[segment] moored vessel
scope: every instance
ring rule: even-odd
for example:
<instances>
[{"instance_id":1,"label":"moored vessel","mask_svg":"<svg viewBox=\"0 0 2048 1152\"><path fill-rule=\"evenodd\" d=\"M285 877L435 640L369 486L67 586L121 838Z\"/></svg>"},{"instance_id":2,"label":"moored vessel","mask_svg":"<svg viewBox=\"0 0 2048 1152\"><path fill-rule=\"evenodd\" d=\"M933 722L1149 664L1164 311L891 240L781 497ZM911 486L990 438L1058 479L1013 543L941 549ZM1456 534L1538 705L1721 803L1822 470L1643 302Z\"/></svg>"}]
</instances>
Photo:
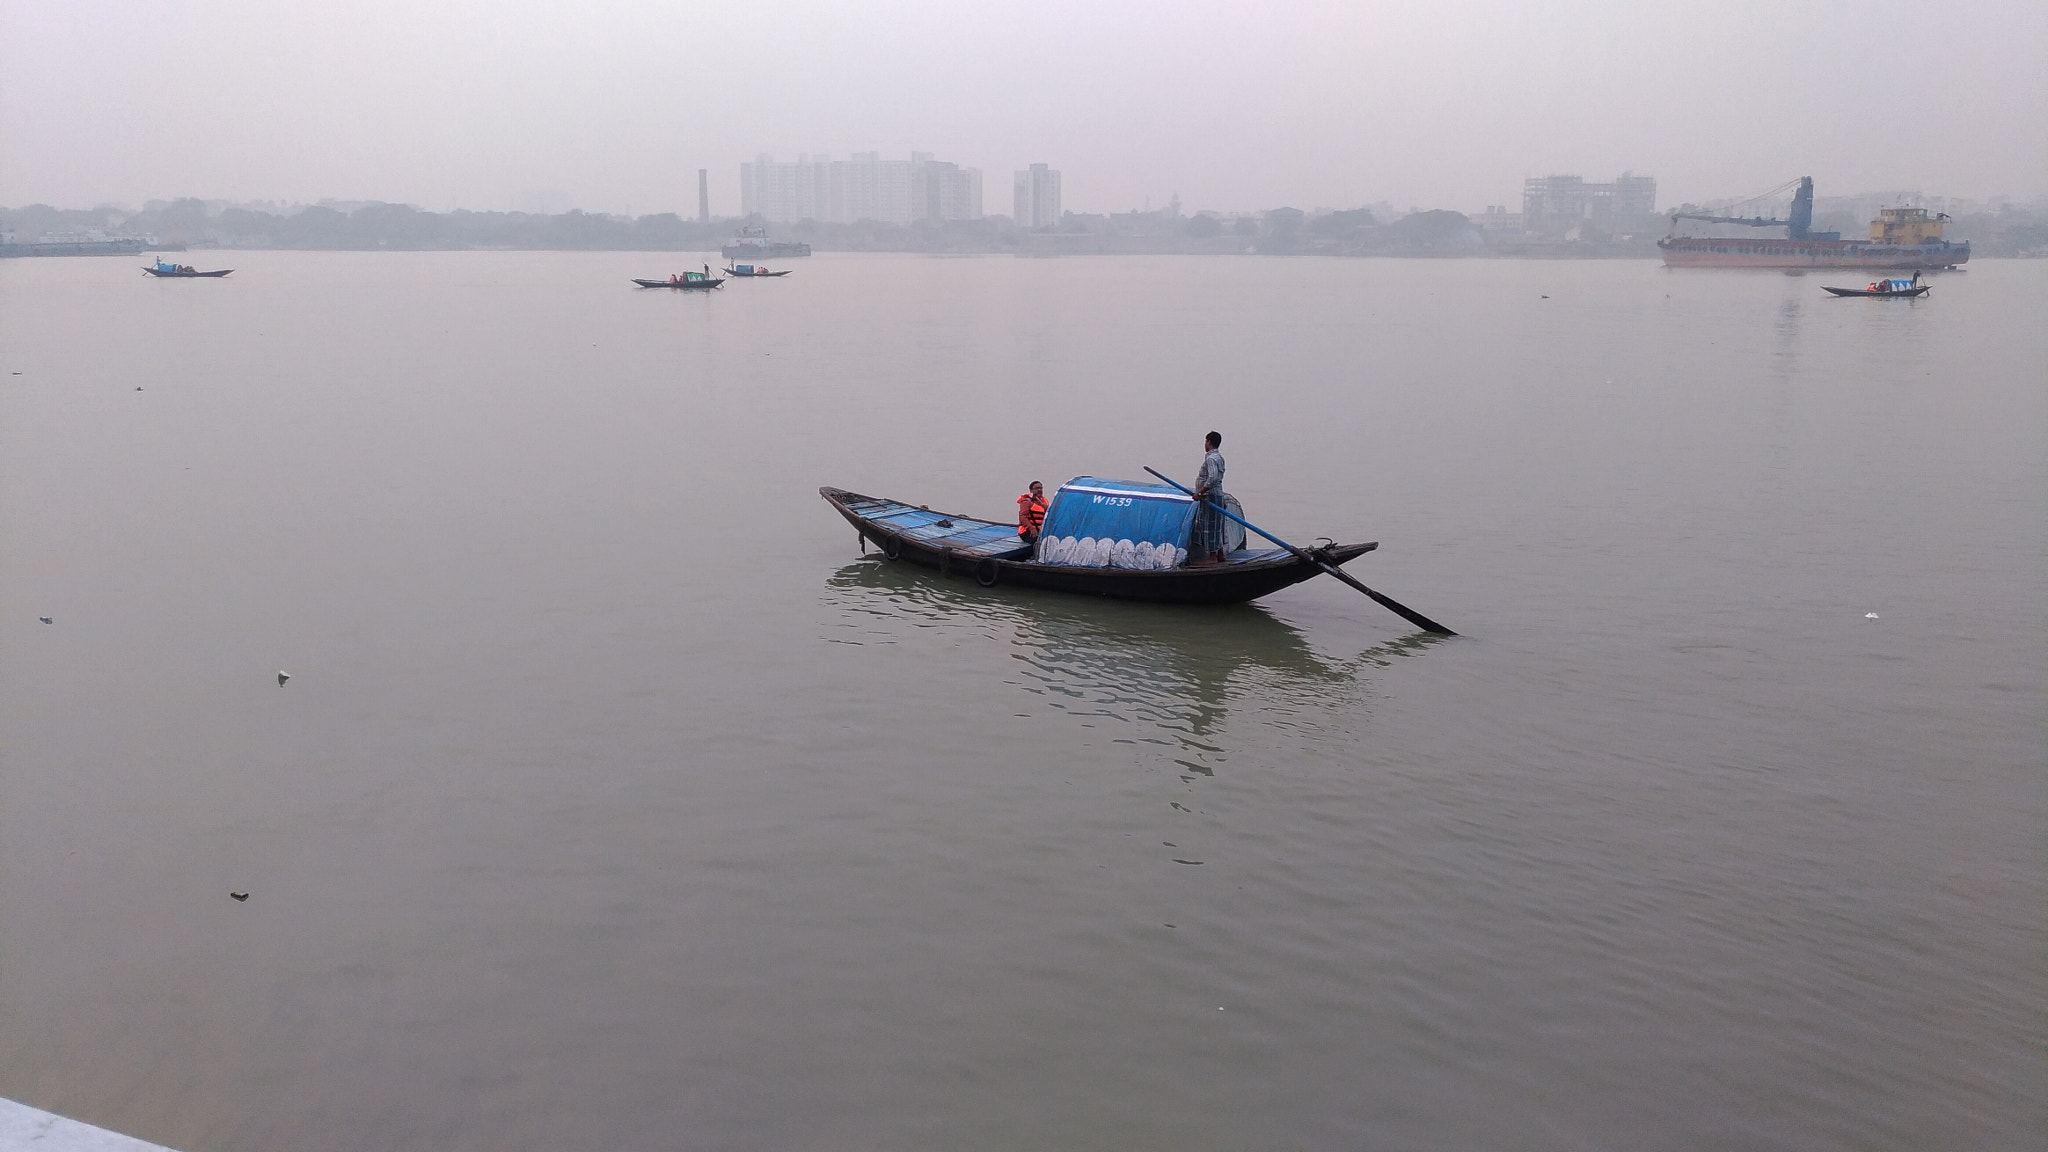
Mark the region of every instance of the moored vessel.
<instances>
[{"instance_id":1,"label":"moored vessel","mask_svg":"<svg viewBox=\"0 0 2048 1152\"><path fill-rule=\"evenodd\" d=\"M97 231L46 234L34 241L20 242L11 231L0 231L0 257L135 255L150 251L183 251L184 245L161 245L154 238L107 234Z\"/></svg>"},{"instance_id":2,"label":"moored vessel","mask_svg":"<svg viewBox=\"0 0 2048 1152\"><path fill-rule=\"evenodd\" d=\"M1788 219L1747 218L1688 213L1673 213L1671 234L1657 242L1667 267L1818 268L1856 268L1878 270L1921 271L1957 267L1970 259L1969 241L1951 242L1943 236L1948 216L1913 207L1884 208L1870 224L1869 240L1843 240L1838 233L1812 231L1813 183L1809 176L1800 179ZM1680 220L1689 220L1756 228L1784 227L1785 237L1682 237L1676 234Z\"/></svg>"},{"instance_id":3,"label":"moored vessel","mask_svg":"<svg viewBox=\"0 0 2048 1152\"><path fill-rule=\"evenodd\" d=\"M721 255L728 260L803 257L811 256L811 247L807 242L793 241L772 241L766 237L765 228L760 226L745 226L721 248Z\"/></svg>"}]
</instances>

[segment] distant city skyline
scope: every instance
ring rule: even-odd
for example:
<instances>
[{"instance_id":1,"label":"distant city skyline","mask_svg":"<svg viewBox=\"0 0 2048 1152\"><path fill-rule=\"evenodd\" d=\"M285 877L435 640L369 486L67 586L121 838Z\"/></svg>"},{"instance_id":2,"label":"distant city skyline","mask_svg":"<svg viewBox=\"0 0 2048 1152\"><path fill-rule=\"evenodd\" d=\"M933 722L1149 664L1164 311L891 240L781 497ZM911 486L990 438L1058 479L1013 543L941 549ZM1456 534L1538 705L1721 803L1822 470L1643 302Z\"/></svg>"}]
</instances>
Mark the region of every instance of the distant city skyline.
<instances>
[{"instance_id":1,"label":"distant city skyline","mask_svg":"<svg viewBox=\"0 0 2048 1152\"><path fill-rule=\"evenodd\" d=\"M822 154L804 154L787 163L766 152L740 167L740 214L782 223L811 219L835 224L867 220L903 225L924 221L973 220L983 216L982 172L938 159L929 152L911 152L906 160L884 160L879 152L864 152L841 161Z\"/></svg>"},{"instance_id":2,"label":"distant city skyline","mask_svg":"<svg viewBox=\"0 0 2048 1152\"><path fill-rule=\"evenodd\" d=\"M1039 162L1013 172L1013 197L993 212L982 197L982 173L914 151L904 160L889 160L869 151L836 160L825 154L805 153L793 161L778 161L768 153L740 166L743 189L749 182L748 171L768 164L770 190L743 194L739 203L718 204L707 169L696 170L690 207L608 209L571 203L560 190L523 189L512 207L410 204L425 211L516 211L549 216L571 211L634 217L667 214L699 222L744 219L752 212L774 224L811 219L826 223L946 221L1001 214L1027 228L1052 227L1066 211L1088 218L1154 211L1149 196L1138 204L1105 210L1075 209L1064 203L1062 170ZM1490 231L1567 232L1583 220L1601 231L1637 231L1683 205L1743 205L1743 213L1783 211L1751 190L1726 192L1660 206L1657 177L1628 171L1609 181L1588 181L1582 174L1553 172L1521 178L1519 207L1506 195L1469 196L1448 204L1398 204L1386 199L1350 204L1314 204L1299 198L1264 205L1188 205L1176 192L1168 192L1157 210L1230 219L1289 209L1315 214L1370 209L1383 224L1415 211L1458 211ZM2037 204L2048 196L1976 198L1946 195L1940 190L1892 188L1823 191L1815 200L1820 209L1868 215L1880 206L1914 203L1945 211L1979 211L2003 202ZM275 212L318 206L346 212L373 204L408 202L323 197L311 202L191 197L205 203ZM127 202L101 201L116 211L132 212L186 198L167 196ZM1021 197L1027 185L1037 188L1049 215L1038 215ZM52 204L63 210L87 210L100 205ZM1789 182L1774 199L1790 202ZM799 168L807 191L795 191Z\"/></svg>"},{"instance_id":3,"label":"distant city skyline","mask_svg":"<svg viewBox=\"0 0 2048 1152\"><path fill-rule=\"evenodd\" d=\"M1525 178L1521 205L1397 205L1385 200L1341 206L1317 205L1303 210L1291 204L1225 207L1186 205L1172 193L1156 210L1148 203L1108 212L1074 212L1059 203L1060 171L1036 164L1051 178L1050 216L1035 216L1012 201L1010 213L983 212L1022 223L1025 230L1050 228L1067 212L1082 220L1107 221L1155 212L1180 217L1208 216L1227 221L1293 212L1312 220L1324 214L1369 211L1377 224L1390 224L1414 212L1457 211L1486 233L1563 236L1589 226L1588 236L1637 234L1666 227L1668 214L1681 208L1731 210L1743 215L1782 215L1790 201L1789 184L1774 197L1734 194L1657 207L1656 178L1629 174L1610 182L1587 181L1573 173ZM906 205L886 215L867 209L841 210L820 218L815 208L789 209L752 218L702 196L707 170L701 170L696 211L585 209L565 202L535 203L532 189L514 209L452 205L439 208L400 202L323 198L312 203L164 197L120 204L46 206L69 214L104 209L106 216L89 227L117 234L126 230L122 217L164 209L188 198L208 206L208 212L234 209L287 214L314 206L347 214L363 208L393 204L430 212L519 212L550 217L574 210L616 218L648 218L666 215L702 224L758 218L785 225L807 220L833 224L880 223L899 225L924 220L978 219L966 213L947 215L914 213ZM1855 229L1882 207L1918 206L1954 214L1996 211L2001 203L2035 212L2048 211L2048 196L1981 200L1906 189L1876 189L1815 196L1816 211ZM1636 186L1616 199L1615 189L1626 182ZM0 205L0 210L19 211L32 205ZM1012 174L1021 179L1031 174L1027 168Z\"/></svg>"}]
</instances>

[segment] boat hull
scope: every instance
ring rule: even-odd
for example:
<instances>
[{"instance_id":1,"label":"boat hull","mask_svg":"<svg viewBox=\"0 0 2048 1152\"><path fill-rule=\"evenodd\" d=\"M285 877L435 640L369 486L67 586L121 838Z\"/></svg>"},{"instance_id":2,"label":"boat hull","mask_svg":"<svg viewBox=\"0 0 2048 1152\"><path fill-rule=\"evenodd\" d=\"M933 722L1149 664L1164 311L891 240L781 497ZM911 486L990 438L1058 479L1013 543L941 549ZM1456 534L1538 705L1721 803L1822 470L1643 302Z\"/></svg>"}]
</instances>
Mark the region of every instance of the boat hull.
<instances>
[{"instance_id":1,"label":"boat hull","mask_svg":"<svg viewBox=\"0 0 2048 1152\"><path fill-rule=\"evenodd\" d=\"M689 291L707 291L720 287L725 279L721 277L691 281L672 281L634 278L633 282L641 288L665 288Z\"/></svg>"},{"instance_id":2,"label":"boat hull","mask_svg":"<svg viewBox=\"0 0 2048 1152\"><path fill-rule=\"evenodd\" d=\"M145 266L142 271L159 278L217 278L224 277L231 273L234 269L227 269L203 271L161 271L157 269Z\"/></svg>"},{"instance_id":3,"label":"boat hull","mask_svg":"<svg viewBox=\"0 0 2048 1152\"><path fill-rule=\"evenodd\" d=\"M824 486L819 494L889 560L907 561L992 587L1004 584L1110 598L1177 604L1230 604L1246 602L1323 574L1319 565L1278 549L1236 553L1223 564L1158 570L1090 568L1040 564L1031 559L1032 549L1016 537L1014 525L943 513ZM1326 563L1340 565L1377 547L1377 542L1327 546L1311 553Z\"/></svg>"},{"instance_id":4,"label":"boat hull","mask_svg":"<svg viewBox=\"0 0 2048 1152\"><path fill-rule=\"evenodd\" d=\"M1857 268L1875 270L1921 271L1957 267L1970 258L1969 242L1909 245L1879 244L1863 241L1669 237L1658 242L1665 264L1670 267L1787 268Z\"/></svg>"},{"instance_id":5,"label":"boat hull","mask_svg":"<svg viewBox=\"0 0 2048 1152\"><path fill-rule=\"evenodd\" d=\"M1284 553L1279 558L1157 571L1136 571L1043 565L1026 560L997 562L997 582L1100 597L1177 604L1233 604L1247 602L1323 574L1319 566ZM1322 554L1325 561L1337 566L1378 546L1374 543L1332 546ZM976 580L983 580L985 573L976 573Z\"/></svg>"}]
</instances>

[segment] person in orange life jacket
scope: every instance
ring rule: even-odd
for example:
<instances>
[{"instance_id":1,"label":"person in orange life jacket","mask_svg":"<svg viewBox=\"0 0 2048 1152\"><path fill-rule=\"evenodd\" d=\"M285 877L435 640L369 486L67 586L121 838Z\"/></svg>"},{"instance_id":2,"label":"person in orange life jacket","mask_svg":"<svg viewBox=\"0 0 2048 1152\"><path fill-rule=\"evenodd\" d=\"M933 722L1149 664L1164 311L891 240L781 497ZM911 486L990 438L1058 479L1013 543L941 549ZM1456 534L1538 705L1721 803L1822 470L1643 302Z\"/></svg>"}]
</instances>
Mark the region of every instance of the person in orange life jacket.
<instances>
[{"instance_id":1,"label":"person in orange life jacket","mask_svg":"<svg viewBox=\"0 0 2048 1152\"><path fill-rule=\"evenodd\" d=\"M1044 497L1042 483L1035 480L1030 483L1028 492L1016 498L1019 509L1018 534L1026 543L1035 543L1039 537L1049 505Z\"/></svg>"}]
</instances>

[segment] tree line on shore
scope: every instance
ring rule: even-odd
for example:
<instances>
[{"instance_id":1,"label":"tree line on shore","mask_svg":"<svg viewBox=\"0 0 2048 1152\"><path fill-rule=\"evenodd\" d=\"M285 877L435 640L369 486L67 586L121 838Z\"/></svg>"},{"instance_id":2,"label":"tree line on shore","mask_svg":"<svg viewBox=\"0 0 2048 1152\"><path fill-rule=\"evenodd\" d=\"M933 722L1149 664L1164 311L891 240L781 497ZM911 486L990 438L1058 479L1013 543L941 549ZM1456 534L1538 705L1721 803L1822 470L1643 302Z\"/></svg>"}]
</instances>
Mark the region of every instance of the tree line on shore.
<instances>
[{"instance_id":1,"label":"tree line on shore","mask_svg":"<svg viewBox=\"0 0 2048 1152\"><path fill-rule=\"evenodd\" d=\"M26 241L49 233L90 231L150 237L167 244L201 247L331 250L462 250L466 249L714 251L744 225L764 225L773 238L806 241L817 250L1048 254L1094 252L1470 255L1486 251L1486 238L1476 224L1461 213L1438 210L1413 212L1383 223L1367 208L1311 214L1287 206L1248 214L1200 213L1189 217L1170 210L1107 214L1065 213L1058 227L1033 231L1017 227L1008 217L905 224L868 220L846 223L806 221L769 225L758 218L695 221L667 213L633 217L576 211L554 214L457 210L439 213L388 203L272 209L186 200L153 203L137 212L115 208L61 209L40 205L0 210L0 225Z\"/></svg>"},{"instance_id":2,"label":"tree line on shore","mask_svg":"<svg viewBox=\"0 0 2048 1152\"><path fill-rule=\"evenodd\" d=\"M1283 207L1252 214L1145 212L1102 214L1066 213L1057 229L1021 230L1007 217L903 225L877 221L838 223L805 221L768 228L774 238L808 241L817 250L1058 253L1149 252L1452 256L1495 255L1653 256L1655 236L1553 238L1491 235L1462 213L1444 210L1413 211L1383 222L1367 209L1314 213ZM63 209L42 205L0 210L0 226L25 242L50 233L97 231L195 247L333 250L460 250L467 249L713 251L751 219L689 220L672 213L632 216L572 211L556 214L469 211L429 212L404 204L374 203L275 210L185 199L153 203L136 212L117 208ZM1971 240L1980 256L2004 256L2048 253L2048 202L1960 216L1950 224L1950 238Z\"/></svg>"}]
</instances>

